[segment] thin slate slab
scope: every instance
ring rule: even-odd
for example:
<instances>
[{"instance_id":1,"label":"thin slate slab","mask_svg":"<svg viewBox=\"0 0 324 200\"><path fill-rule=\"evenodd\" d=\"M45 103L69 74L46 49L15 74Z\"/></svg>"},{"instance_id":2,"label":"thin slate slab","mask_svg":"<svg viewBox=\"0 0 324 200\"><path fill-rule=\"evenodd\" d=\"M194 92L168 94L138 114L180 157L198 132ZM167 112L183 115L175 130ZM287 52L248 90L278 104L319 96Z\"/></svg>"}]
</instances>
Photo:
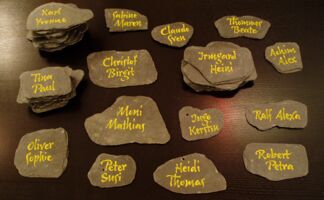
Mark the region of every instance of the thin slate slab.
<instances>
[{"instance_id":1,"label":"thin slate slab","mask_svg":"<svg viewBox=\"0 0 324 200\"><path fill-rule=\"evenodd\" d=\"M104 51L91 53L87 58L90 80L95 84L101 87L110 88L114 88L130 86L144 85L151 84L157 80L157 73L154 62L150 54L147 50L131 50L129 51Z\"/></svg>"},{"instance_id":2,"label":"thin slate slab","mask_svg":"<svg viewBox=\"0 0 324 200\"><path fill-rule=\"evenodd\" d=\"M228 91L237 89L248 82L253 81L258 77L255 69L252 55L249 49L242 47L230 42L215 41L210 43L205 47L193 46L186 48L181 66L181 70L183 75L183 79L185 83L197 92L206 91Z\"/></svg>"},{"instance_id":3,"label":"thin slate slab","mask_svg":"<svg viewBox=\"0 0 324 200\"><path fill-rule=\"evenodd\" d=\"M221 46L213 47L204 47L192 46L185 49L184 55L184 60L192 65L201 72L206 79L211 83L215 84L220 83L226 83L235 82L239 80L243 77L247 77L251 73L252 69L250 65L246 66L249 61L250 63L250 54L247 48L234 49Z\"/></svg>"},{"instance_id":4,"label":"thin slate slab","mask_svg":"<svg viewBox=\"0 0 324 200\"><path fill-rule=\"evenodd\" d=\"M131 184L135 178L136 170L136 164L134 160L131 156L125 155L114 155L102 153L96 159L88 173L88 178L91 184L98 187L102 188L106 188L119 187Z\"/></svg>"},{"instance_id":5,"label":"thin slate slab","mask_svg":"<svg viewBox=\"0 0 324 200\"><path fill-rule=\"evenodd\" d=\"M93 16L93 12L88 9L81 9L75 6L71 6L70 4L51 2L52 3L47 3L40 6L34 9L29 15L27 19L27 29L35 31L45 31L59 29L67 29L77 25L82 24L90 20Z\"/></svg>"},{"instance_id":6,"label":"thin slate slab","mask_svg":"<svg viewBox=\"0 0 324 200\"><path fill-rule=\"evenodd\" d=\"M278 181L300 177L306 176L308 173L308 159L305 147L299 144L286 144L264 143L252 143L247 145L243 153L243 157L245 166L247 170L253 174L259 175L271 181Z\"/></svg>"},{"instance_id":7,"label":"thin slate slab","mask_svg":"<svg viewBox=\"0 0 324 200\"><path fill-rule=\"evenodd\" d=\"M224 125L223 113L218 110L213 108L201 110L197 108L194 108L190 106L184 106L179 112L179 117L182 136L185 140L192 141L209 138L219 134L222 129Z\"/></svg>"},{"instance_id":8,"label":"thin slate slab","mask_svg":"<svg viewBox=\"0 0 324 200\"><path fill-rule=\"evenodd\" d=\"M211 160L206 157L205 155L197 153L191 154L169 160L157 168L153 174L155 182L164 188L168 190L176 193L187 194L199 194L216 192L226 190L227 185L225 179L221 173L217 169Z\"/></svg>"},{"instance_id":9,"label":"thin slate slab","mask_svg":"<svg viewBox=\"0 0 324 200\"><path fill-rule=\"evenodd\" d=\"M121 32L130 31L147 30L148 28L148 20L146 16L136 11L127 9L113 8L108 8L106 9L105 10L105 15L106 25L109 29L109 32Z\"/></svg>"},{"instance_id":10,"label":"thin slate slab","mask_svg":"<svg viewBox=\"0 0 324 200\"><path fill-rule=\"evenodd\" d=\"M308 116L307 107L305 104L295 101L290 100L280 101L282 102L263 104L251 105L247 106L245 114L248 122L260 130L265 130L270 129L276 126L286 128L305 128L307 124L308 120Z\"/></svg>"},{"instance_id":11,"label":"thin slate slab","mask_svg":"<svg viewBox=\"0 0 324 200\"><path fill-rule=\"evenodd\" d=\"M131 143L148 144L166 144L170 139L170 135L165 125L164 121L154 100L149 97L141 96L119 96L114 103L114 104L101 113L96 114L86 119L85 124L85 128L91 140L100 145L119 145Z\"/></svg>"},{"instance_id":12,"label":"thin slate slab","mask_svg":"<svg viewBox=\"0 0 324 200\"><path fill-rule=\"evenodd\" d=\"M60 108L66 105L69 101L71 99L76 96L76 89L79 84L83 78L84 74L83 70L74 70L67 66L65 67L61 67L48 67L38 70L23 72L20 76L20 87L17 98L17 103L21 104L26 103L30 106L33 112L38 113L46 112L55 109Z\"/></svg>"},{"instance_id":13,"label":"thin slate slab","mask_svg":"<svg viewBox=\"0 0 324 200\"><path fill-rule=\"evenodd\" d=\"M245 37L255 39L263 39L267 33L271 25L270 22L267 21L257 17L251 16L244 16L238 17L234 15L230 16L225 16L217 20L214 24L218 31L221 37L226 38L230 38Z\"/></svg>"},{"instance_id":14,"label":"thin slate slab","mask_svg":"<svg viewBox=\"0 0 324 200\"><path fill-rule=\"evenodd\" d=\"M184 22L176 22L174 23L166 24L158 26L153 29L151 33L152 38L156 41L162 44L164 44L168 46L177 47L182 47L186 45L192 37L194 30L192 26Z\"/></svg>"},{"instance_id":15,"label":"thin slate slab","mask_svg":"<svg viewBox=\"0 0 324 200\"><path fill-rule=\"evenodd\" d=\"M39 70L27 71L22 73L19 78L21 86L21 92L26 99L37 98L48 96L52 96L65 95L71 92L72 88L71 79L66 73L65 69L61 67L47 67Z\"/></svg>"},{"instance_id":16,"label":"thin slate slab","mask_svg":"<svg viewBox=\"0 0 324 200\"><path fill-rule=\"evenodd\" d=\"M78 8L75 4L66 4L62 3L50 2L42 5L34 9L28 16L26 25L28 31L27 35L27 39L31 41L34 47L38 48L40 50L50 52L61 50L68 46L72 45L82 40L84 34L88 29L88 21L93 18L93 12L88 9L82 9Z\"/></svg>"},{"instance_id":17,"label":"thin slate slab","mask_svg":"<svg viewBox=\"0 0 324 200\"><path fill-rule=\"evenodd\" d=\"M20 141L17 148L15 153L14 164L18 171L20 175L27 177L57 178L61 176L65 169L67 165L68 149L68 136L66 131L62 128L57 128L55 129L45 129L29 133L23 136Z\"/></svg>"},{"instance_id":18,"label":"thin slate slab","mask_svg":"<svg viewBox=\"0 0 324 200\"><path fill-rule=\"evenodd\" d=\"M300 71L304 68L303 67L301 56L300 49L298 44L294 42L278 42L266 48L265 55L266 59L273 65L278 72L283 73L291 73L295 72Z\"/></svg>"}]
</instances>

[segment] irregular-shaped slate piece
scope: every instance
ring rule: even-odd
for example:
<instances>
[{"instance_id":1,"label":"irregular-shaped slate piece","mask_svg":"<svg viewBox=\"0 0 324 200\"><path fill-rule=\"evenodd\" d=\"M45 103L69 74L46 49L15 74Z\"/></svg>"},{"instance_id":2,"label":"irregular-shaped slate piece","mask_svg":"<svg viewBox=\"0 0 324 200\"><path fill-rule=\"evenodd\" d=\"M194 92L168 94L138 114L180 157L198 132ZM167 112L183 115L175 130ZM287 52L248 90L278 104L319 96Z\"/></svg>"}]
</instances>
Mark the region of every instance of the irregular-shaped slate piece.
<instances>
[{"instance_id":1,"label":"irregular-shaped slate piece","mask_svg":"<svg viewBox=\"0 0 324 200\"><path fill-rule=\"evenodd\" d=\"M212 109L206 109L202 110L188 106L184 106L179 112L180 128L181 126L182 137L187 140L190 141L209 138L216 135L220 132L223 127L224 123L223 114L222 112L216 109L210 108Z\"/></svg>"},{"instance_id":2,"label":"irregular-shaped slate piece","mask_svg":"<svg viewBox=\"0 0 324 200\"><path fill-rule=\"evenodd\" d=\"M184 56L184 61L191 64L194 67L204 76L206 80L212 84L233 83L245 79L253 72L254 68L253 60L250 51L246 48L231 48L227 46L217 45L219 46L208 47L204 47L192 46L185 49Z\"/></svg>"},{"instance_id":3,"label":"irregular-shaped slate piece","mask_svg":"<svg viewBox=\"0 0 324 200\"><path fill-rule=\"evenodd\" d=\"M192 37L194 30L192 26L186 23L182 22L174 22L176 23L167 24L158 26L153 29L151 33L152 38L158 42L169 46L178 47L182 47L186 45Z\"/></svg>"},{"instance_id":4,"label":"irregular-shaped slate piece","mask_svg":"<svg viewBox=\"0 0 324 200\"><path fill-rule=\"evenodd\" d=\"M129 143L152 144L162 144L166 143L170 140L170 136L157 106L152 98L143 96L137 96L133 97L129 96L120 96L114 103L114 104L101 113L96 114L86 119L85 126L87 132L91 140L96 143L102 145L120 145Z\"/></svg>"},{"instance_id":5,"label":"irregular-shaped slate piece","mask_svg":"<svg viewBox=\"0 0 324 200\"><path fill-rule=\"evenodd\" d=\"M244 37L256 39L263 39L268 31L271 25L269 22L260 18L252 16L243 16L239 17L235 16L225 16L214 22L216 23L214 23L221 37L226 38L231 38Z\"/></svg>"},{"instance_id":6,"label":"irregular-shaped slate piece","mask_svg":"<svg viewBox=\"0 0 324 200\"><path fill-rule=\"evenodd\" d=\"M254 174L259 175L268 179L272 181L277 181L294 178L305 176L308 174L308 160L306 150L304 146L299 144L286 144L264 143L252 143L247 145L244 151L243 156L245 166L248 171Z\"/></svg>"},{"instance_id":7,"label":"irregular-shaped slate piece","mask_svg":"<svg viewBox=\"0 0 324 200\"><path fill-rule=\"evenodd\" d=\"M42 69L24 72L20 75L21 92L25 98L29 99L32 98L38 98L47 96L51 96L66 95L72 91L72 86L70 77L66 73L64 68L58 67L47 67Z\"/></svg>"},{"instance_id":8,"label":"irregular-shaped slate piece","mask_svg":"<svg viewBox=\"0 0 324 200\"><path fill-rule=\"evenodd\" d=\"M220 174L212 161L208 159L205 155L197 153L191 154L176 158L170 160L158 167L153 174L155 182L166 189L176 193L189 194L197 194L217 192L219 191L226 190L227 185L225 179L221 173Z\"/></svg>"},{"instance_id":9,"label":"irregular-shaped slate piece","mask_svg":"<svg viewBox=\"0 0 324 200\"><path fill-rule=\"evenodd\" d=\"M303 67L300 51L299 45L297 43L293 42L278 42L273 45L266 48L265 55L266 59L273 65L278 72L283 73L291 73L299 71L301 71Z\"/></svg>"},{"instance_id":10,"label":"irregular-shaped slate piece","mask_svg":"<svg viewBox=\"0 0 324 200\"><path fill-rule=\"evenodd\" d=\"M230 42L215 41L211 42L207 45L207 48L218 48L218 47L234 49L244 49L248 54L246 58L246 62L244 66L248 70L247 75L241 75L241 77L236 80L231 80L224 82L216 82L214 83L204 77L204 74L199 71L199 69L189 62L182 60L181 70L183 74L183 78L185 83L197 92L206 91L225 91L234 90L242 86L246 83L254 80L258 77L255 69L253 60L251 52L247 48L241 47L235 44ZM217 77L216 78L217 81Z\"/></svg>"},{"instance_id":11,"label":"irregular-shaped slate piece","mask_svg":"<svg viewBox=\"0 0 324 200\"><path fill-rule=\"evenodd\" d=\"M34 9L29 15L27 19L27 29L35 31L44 31L56 29L67 29L74 26L85 23L90 20L93 16L93 12L88 9L81 9L71 5L67 4L51 2L52 3L47 3L40 6Z\"/></svg>"},{"instance_id":12,"label":"irregular-shaped slate piece","mask_svg":"<svg viewBox=\"0 0 324 200\"><path fill-rule=\"evenodd\" d=\"M154 62L150 54L147 50L133 50L129 51L107 51L97 52L90 54L87 58L89 73L90 78L93 83L99 86L107 88L114 88L130 86L145 85L150 84L156 81L157 77L157 73Z\"/></svg>"},{"instance_id":13,"label":"irregular-shaped slate piece","mask_svg":"<svg viewBox=\"0 0 324 200\"><path fill-rule=\"evenodd\" d=\"M69 66L65 67L50 67L44 68L40 70L36 70L23 73L20 77L20 83L21 81L19 92L17 98L17 103L27 103L31 107L32 111L36 113L40 113L63 107L67 104L69 100L76 96L76 88L84 77L84 73L83 70L73 70Z\"/></svg>"},{"instance_id":14,"label":"irregular-shaped slate piece","mask_svg":"<svg viewBox=\"0 0 324 200\"><path fill-rule=\"evenodd\" d=\"M28 39L32 41L34 47L38 48L43 51L52 52L57 51L63 49L68 46L70 46L82 40L84 34L88 29L88 28L87 24L82 24L82 25L75 27L74 27L70 30L64 31L63 34L64 35L52 37L47 35L44 35L39 37Z\"/></svg>"},{"instance_id":15,"label":"irregular-shaped slate piece","mask_svg":"<svg viewBox=\"0 0 324 200\"><path fill-rule=\"evenodd\" d=\"M136 164L133 158L127 155L114 155L102 153L96 159L88 173L88 178L91 184L98 187L104 188L108 188L124 186L132 183L135 178L136 170Z\"/></svg>"},{"instance_id":16,"label":"irregular-shaped slate piece","mask_svg":"<svg viewBox=\"0 0 324 200\"><path fill-rule=\"evenodd\" d=\"M138 12L133 10L125 9L109 8L111 9L105 9L105 13L106 25L109 29L109 32L123 32L128 31L147 30L148 28L148 20L146 16Z\"/></svg>"},{"instance_id":17,"label":"irregular-shaped slate piece","mask_svg":"<svg viewBox=\"0 0 324 200\"><path fill-rule=\"evenodd\" d=\"M57 128L55 129L45 129L26 134L21 139L15 153L14 164L18 170L19 174L26 177L34 177L53 178L57 178L61 176L65 169L67 165L68 147L68 136L66 131L62 128Z\"/></svg>"},{"instance_id":18,"label":"irregular-shaped slate piece","mask_svg":"<svg viewBox=\"0 0 324 200\"><path fill-rule=\"evenodd\" d=\"M33 10L28 17L27 24L28 33L26 38L32 42L33 46L43 51L52 52L57 51L63 49L68 46L72 45L78 42L82 39L84 34L88 28L87 23L93 16L92 10L78 8L75 4L51 3L47 3Z\"/></svg>"},{"instance_id":19,"label":"irregular-shaped slate piece","mask_svg":"<svg viewBox=\"0 0 324 200\"><path fill-rule=\"evenodd\" d=\"M286 128L305 128L307 124L308 120L307 107L305 104L295 101L290 100L282 101L281 102L264 104L251 105L247 106L245 114L248 122L252 125L256 127L260 130L265 130L270 129L276 126Z\"/></svg>"}]
</instances>

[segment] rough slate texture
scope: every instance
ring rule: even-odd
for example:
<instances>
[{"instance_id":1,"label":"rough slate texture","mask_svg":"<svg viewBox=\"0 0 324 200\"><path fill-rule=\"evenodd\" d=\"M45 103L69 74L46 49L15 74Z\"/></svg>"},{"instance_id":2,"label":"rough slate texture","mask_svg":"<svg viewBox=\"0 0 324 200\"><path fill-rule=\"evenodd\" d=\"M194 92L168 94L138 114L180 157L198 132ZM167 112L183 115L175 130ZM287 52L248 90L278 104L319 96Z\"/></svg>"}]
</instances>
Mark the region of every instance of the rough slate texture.
<instances>
[{"instance_id":1,"label":"rough slate texture","mask_svg":"<svg viewBox=\"0 0 324 200\"><path fill-rule=\"evenodd\" d=\"M57 178L61 176L65 169L67 165L68 147L68 136L66 131L62 128L58 128L56 129L47 129L41 130L26 134L21 139L19 143L15 153L14 164L18 171L20 175L27 177ZM39 161L35 163L34 161L29 159L30 158L35 160L38 154L38 160L42 158L39 157L40 154L48 156L53 156L51 161L46 160L41 162ZM37 140L38 147L36 150L37 145L32 145L31 143L35 144L35 140ZM28 162L26 161L28 156ZM42 145L41 147L38 145Z\"/></svg>"},{"instance_id":2,"label":"rough slate texture","mask_svg":"<svg viewBox=\"0 0 324 200\"><path fill-rule=\"evenodd\" d=\"M114 155L102 153L96 159L88 173L88 178L91 184L98 187L104 188L108 188L124 186L132 183L135 178L136 170L136 164L133 158L127 155Z\"/></svg>"},{"instance_id":3,"label":"rough slate texture","mask_svg":"<svg viewBox=\"0 0 324 200\"><path fill-rule=\"evenodd\" d=\"M58 3L53 2L51 3L47 3L40 6L34 9L29 15L27 19L27 29L35 31L44 31L56 29L67 29L74 26L85 23L86 22L93 18L93 12L88 9L82 9L72 6L68 4ZM61 19L64 18L66 22L58 23L50 23L39 25L37 25L37 19L49 20L52 19ZM47 15L41 15L44 13L43 10L48 10Z\"/></svg>"},{"instance_id":4,"label":"rough slate texture","mask_svg":"<svg viewBox=\"0 0 324 200\"><path fill-rule=\"evenodd\" d=\"M69 102L69 100L76 96L76 89L79 84L83 78L84 74L83 70L74 70L67 66L68 67L47 67L40 70L36 70L25 72L20 75L20 86L17 98L17 103L27 103L31 108L33 112L38 113L46 112L55 109L63 107ZM39 88L35 91L35 88Z\"/></svg>"},{"instance_id":5,"label":"rough slate texture","mask_svg":"<svg viewBox=\"0 0 324 200\"><path fill-rule=\"evenodd\" d=\"M268 179L272 181L277 181L294 178L305 176L308 174L308 160L306 150L304 146L299 144L285 144L263 143L252 143L247 145L243 153L243 157L245 166L248 171L254 174L259 175Z\"/></svg>"},{"instance_id":6,"label":"rough slate texture","mask_svg":"<svg viewBox=\"0 0 324 200\"><path fill-rule=\"evenodd\" d=\"M87 58L89 73L90 78L93 83L99 86L107 88L116 88L121 87L143 85L150 84L156 81L158 73L157 73L154 62L150 54L147 50L133 50L129 51L109 51L95 52L90 54ZM131 60L134 62L123 65L117 64L113 67L111 63L114 59L118 62L123 61L127 58L127 61ZM118 73L124 74L119 76Z\"/></svg>"},{"instance_id":7,"label":"rough slate texture","mask_svg":"<svg viewBox=\"0 0 324 200\"><path fill-rule=\"evenodd\" d=\"M88 28L87 22L93 17L92 11L88 9L82 9L78 8L75 4L71 4L55 3L53 2L51 3L44 4L34 9L29 15L27 21L27 39L31 41L34 47L40 50L50 52L61 50L68 46L72 45L82 40L84 34Z\"/></svg>"},{"instance_id":8,"label":"rough slate texture","mask_svg":"<svg viewBox=\"0 0 324 200\"><path fill-rule=\"evenodd\" d=\"M114 104L101 113L96 114L86 119L85 126L87 132L91 140L96 143L102 145L118 145L130 143L151 144L162 144L166 143L170 140L170 136L157 106L152 98L143 96L120 96L114 103ZM121 107L124 111L128 108L133 113L138 113L135 115L126 116L125 111L124 115L118 114Z\"/></svg>"},{"instance_id":9,"label":"rough slate texture","mask_svg":"<svg viewBox=\"0 0 324 200\"><path fill-rule=\"evenodd\" d=\"M190 106L184 106L179 112L179 117L182 136L185 140L191 141L209 138L219 134L224 124L223 113L218 110L213 108L201 110Z\"/></svg>"},{"instance_id":10,"label":"rough slate texture","mask_svg":"<svg viewBox=\"0 0 324 200\"><path fill-rule=\"evenodd\" d=\"M257 76L252 55L249 49L237 45L229 42L225 42L215 41L216 42L211 42L205 47L192 46L185 49L184 56L181 66L181 70L183 75L183 79L185 83L197 92L206 91L225 91L234 90L242 86L248 82L255 80ZM222 56L230 56L236 59L223 59ZM202 59L204 54L207 59ZM221 57L222 62L218 57Z\"/></svg>"},{"instance_id":11,"label":"rough slate texture","mask_svg":"<svg viewBox=\"0 0 324 200\"><path fill-rule=\"evenodd\" d=\"M174 23L166 24L158 26L154 28L153 29L151 33L152 38L159 43L174 47L182 47L186 45L190 40L193 34L194 30L192 26L184 22L176 22Z\"/></svg>"},{"instance_id":12,"label":"rough slate texture","mask_svg":"<svg viewBox=\"0 0 324 200\"><path fill-rule=\"evenodd\" d=\"M217 192L219 191L226 190L226 181L224 177L220 174L215 166L212 161L208 159L205 155L197 153L191 154L169 160L157 168L153 174L155 182L166 189L176 193L189 194L197 194ZM193 185L187 185L187 187L176 184L174 180L175 175L179 176L176 180L182 181L187 180L197 182ZM181 162L183 166L187 166L194 167L193 171L197 172L187 172L176 170L176 165L180 166Z\"/></svg>"},{"instance_id":13,"label":"rough slate texture","mask_svg":"<svg viewBox=\"0 0 324 200\"><path fill-rule=\"evenodd\" d=\"M305 104L295 101L290 100L282 101L281 102L264 104L251 105L247 106L245 114L248 122L252 125L256 127L260 130L265 130L270 129L276 126L286 128L305 128L307 124L308 120L307 107Z\"/></svg>"},{"instance_id":14,"label":"rough slate texture","mask_svg":"<svg viewBox=\"0 0 324 200\"><path fill-rule=\"evenodd\" d=\"M256 39L263 39L267 33L271 25L268 21L252 16L243 16L239 17L235 16L225 16L214 22L216 23L214 23L221 37L226 38L231 38L244 37Z\"/></svg>"},{"instance_id":15,"label":"rough slate texture","mask_svg":"<svg viewBox=\"0 0 324 200\"><path fill-rule=\"evenodd\" d=\"M127 9L109 8L110 9L105 9L105 15L106 25L109 29L110 32L123 32L128 31L147 30L148 28L148 20L146 16L136 11Z\"/></svg>"},{"instance_id":16,"label":"rough slate texture","mask_svg":"<svg viewBox=\"0 0 324 200\"><path fill-rule=\"evenodd\" d=\"M299 71L301 71L303 67L301 56L300 49L298 44L294 42L278 42L266 48L265 55L266 59L273 65L278 72L283 73L291 73Z\"/></svg>"}]
</instances>

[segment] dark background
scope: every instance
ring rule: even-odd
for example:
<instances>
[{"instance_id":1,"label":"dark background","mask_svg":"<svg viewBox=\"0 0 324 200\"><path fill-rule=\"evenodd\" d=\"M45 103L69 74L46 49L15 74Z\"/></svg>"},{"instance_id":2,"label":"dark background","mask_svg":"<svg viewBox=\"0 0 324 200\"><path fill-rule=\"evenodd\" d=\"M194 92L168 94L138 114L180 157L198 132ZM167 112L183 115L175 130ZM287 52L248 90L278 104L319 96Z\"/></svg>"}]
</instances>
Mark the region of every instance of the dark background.
<instances>
[{"instance_id":1,"label":"dark background","mask_svg":"<svg viewBox=\"0 0 324 200\"><path fill-rule=\"evenodd\" d=\"M40 53L26 38L26 19L30 11L48 1L34 0L0 0L0 199L44 199L48 200L69 199L153 199L170 200L200 199L284 200L288 199L299 200L324 199L324 138L323 134L324 94L323 84L324 74L323 56L324 38L324 1L284 1L182 0L161 0L157 1L143 0L116 0L104 1L90 0L61 1L74 3L83 8L90 8L96 16L90 21L89 31L80 43L55 53ZM180 67L184 49L176 49L160 45L151 39L150 32L154 26L177 21L184 21L195 27L195 32L189 44L203 46L214 40L230 41L249 48L252 52L259 77L252 86L244 88L237 92L221 94L207 93L195 93L183 83ZM171 135L171 141L165 145L146 145L132 144L115 147L100 146L92 142L85 131L83 124L86 118L107 108L121 95L143 95L152 97L157 103ZM78 89L78 94L65 108L42 114L32 113L26 105L16 104L16 98L19 86L19 76L22 72L57 65L83 69L86 73L85 79ZM87 55L95 51L110 50L130 50L132 49L146 49L150 51L158 71L158 81L151 85L113 89L100 88L90 82L86 62ZM63 126L69 133L69 161L65 173L58 179L25 178L19 175L13 163L15 150L20 139L26 133L38 130ZM222 192L203 195L184 195L172 193L154 183L152 173L159 165L172 158L195 152L203 153L211 159L227 181L228 189ZM310 165L309 174L305 177L277 182L272 182L250 173L245 169L242 158L242 153L246 145L252 142L298 143L306 146ZM263 132L258 131L247 123L244 114L244 106L253 103L275 102L289 99L303 102L308 106L309 114L308 126L302 130L274 129ZM135 181L130 185L121 188L101 189L91 186L87 178L87 173L96 157L102 152L114 154L129 154L136 160L138 168ZM178 120L178 109L187 105L202 108L218 108L225 113L225 127L220 134L210 139L193 142L188 142L182 139ZM244 38L232 39L222 39L212 23L217 19L229 14L240 15L253 15L270 21L272 26L263 41ZM290 74L280 74L264 58L264 48L278 41L294 41L300 45L304 67L301 72ZM149 31L118 33L109 33L104 21L104 8L125 8L134 9L148 16L149 22Z\"/></svg>"}]
</instances>

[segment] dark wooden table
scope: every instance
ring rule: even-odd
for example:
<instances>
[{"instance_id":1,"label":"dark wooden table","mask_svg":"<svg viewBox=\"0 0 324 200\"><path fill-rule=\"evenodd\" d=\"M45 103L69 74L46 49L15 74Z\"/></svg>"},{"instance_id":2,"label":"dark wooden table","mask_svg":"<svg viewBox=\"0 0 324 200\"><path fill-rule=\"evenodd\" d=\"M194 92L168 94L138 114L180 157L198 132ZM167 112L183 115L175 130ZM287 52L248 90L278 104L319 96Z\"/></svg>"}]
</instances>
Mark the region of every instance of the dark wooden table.
<instances>
[{"instance_id":1,"label":"dark wooden table","mask_svg":"<svg viewBox=\"0 0 324 200\"><path fill-rule=\"evenodd\" d=\"M0 0L0 199L44 199L48 200L71 199L131 199L164 200L197 199L285 200L289 199L300 200L324 199L324 119L324 61L324 5L323 1L269 1L249 0L245 1L223 0L170 0L150 1L146 0L68 1L81 7L92 9L96 16L91 20L89 31L81 42L62 51L51 53L41 53L27 41L25 25L29 11L48 1L34 0ZM249 48L252 52L259 77L252 86L233 93L218 94L208 93L199 94L194 92L183 83L180 68L180 63L183 56L183 49L168 48L152 41L150 31L154 26L175 21L185 21L195 27L195 33L189 45L206 45L209 41L221 40L230 41ZM95 113L101 112L113 103L117 97L123 95L146 95L155 99L172 137L167 145L144 145L132 144L115 147L98 146L89 139L83 125L85 118ZM78 95L65 108L42 114L34 114L27 107L16 103L20 72L56 65L85 69L87 75L78 90ZM94 51L111 50L130 50L132 49L148 49L152 55L159 73L157 82L151 85L116 89L99 88L90 82L86 62L87 55ZM39 179L25 178L19 175L13 163L15 149L21 137L27 133L38 129L63 127L69 132L69 160L66 172L58 179ZM183 195L171 193L154 183L152 174L156 167L169 159L194 152L206 154L214 163L227 180L228 189L222 192L203 195ZM307 148L310 165L310 172L306 177L276 182L251 174L245 169L242 158L242 153L246 145L252 142L301 143ZM307 104L309 111L309 124L304 130L273 129L265 132L258 131L247 123L244 114L244 106L248 104L280 101L287 99L296 100ZM114 154L129 154L137 161L138 169L135 181L129 186L111 189L101 189L91 186L87 178L87 173L98 154L103 152ZM200 108L216 107L225 113L225 126L221 134L210 139L193 142L188 142L182 139L178 120L178 110L185 104ZM213 25L214 20L229 14L258 16L272 22L271 29L263 40L240 39L222 39ZM303 71L291 74L280 74L264 58L264 48L278 41L294 41L300 44L304 67ZM127 8L136 10L147 15L149 20L149 31L118 33L109 33L104 21L104 8Z\"/></svg>"}]
</instances>

